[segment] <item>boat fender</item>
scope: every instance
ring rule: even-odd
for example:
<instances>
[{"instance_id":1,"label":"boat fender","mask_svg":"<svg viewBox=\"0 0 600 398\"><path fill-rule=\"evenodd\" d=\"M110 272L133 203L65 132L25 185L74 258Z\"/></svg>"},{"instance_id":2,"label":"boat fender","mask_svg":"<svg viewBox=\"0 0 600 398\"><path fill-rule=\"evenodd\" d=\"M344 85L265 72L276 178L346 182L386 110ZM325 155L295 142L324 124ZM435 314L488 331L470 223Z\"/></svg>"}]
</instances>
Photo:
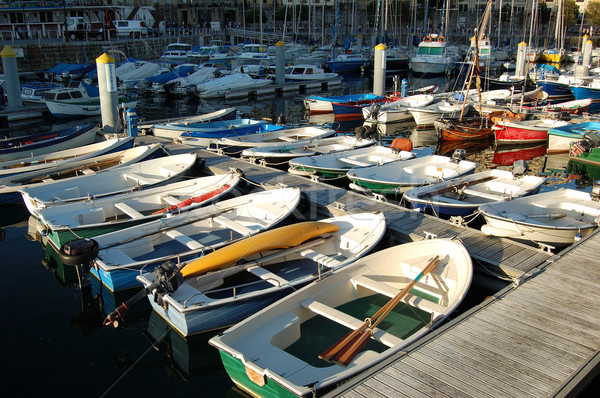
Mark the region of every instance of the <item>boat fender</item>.
<instances>
[{"instance_id":1,"label":"boat fender","mask_svg":"<svg viewBox=\"0 0 600 398\"><path fill-rule=\"evenodd\" d=\"M167 261L156 268L155 271L156 279L160 287L165 291L171 293L175 292L179 286L183 283L183 278L176 264L172 263L171 261Z\"/></svg>"},{"instance_id":2,"label":"boat fender","mask_svg":"<svg viewBox=\"0 0 600 398\"><path fill-rule=\"evenodd\" d=\"M90 263L97 255L99 251L99 244L95 240L87 238L82 239L77 239L64 244L59 251L59 257L63 264L71 266L86 265Z\"/></svg>"},{"instance_id":3,"label":"boat fender","mask_svg":"<svg viewBox=\"0 0 600 398\"><path fill-rule=\"evenodd\" d=\"M389 146L395 151L400 152L402 151L411 152L413 148L412 140L410 138L404 137L396 137Z\"/></svg>"},{"instance_id":4,"label":"boat fender","mask_svg":"<svg viewBox=\"0 0 600 398\"><path fill-rule=\"evenodd\" d=\"M529 168L525 160L518 160L513 163L513 176L516 177L523 176L528 170L529 172Z\"/></svg>"}]
</instances>

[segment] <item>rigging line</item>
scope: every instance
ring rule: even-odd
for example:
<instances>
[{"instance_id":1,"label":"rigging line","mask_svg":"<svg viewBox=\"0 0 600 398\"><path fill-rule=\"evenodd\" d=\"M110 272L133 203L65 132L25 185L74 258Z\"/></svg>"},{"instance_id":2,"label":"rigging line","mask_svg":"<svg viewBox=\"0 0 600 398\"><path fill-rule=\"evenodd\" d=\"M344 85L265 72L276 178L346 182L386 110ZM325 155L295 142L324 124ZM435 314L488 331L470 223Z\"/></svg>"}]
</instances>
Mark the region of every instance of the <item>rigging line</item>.
<instances>
[{"instance_id":1,"label":"rigging line","mask_svg":"<svg viewBox=\"0 0 600 398\"><path fill-rule=\"evenodd\" d=\"M110 386L107 389L100 397L104 397L136 366L143 358L145 356L154 348L151 344L146 351L142 353L138 359L129 367L126 370L123 374L119 376L115 382ZM169 330L168 328L163 334L157 341L159 341L165 338Z\"/></svg>"}]
</instances>

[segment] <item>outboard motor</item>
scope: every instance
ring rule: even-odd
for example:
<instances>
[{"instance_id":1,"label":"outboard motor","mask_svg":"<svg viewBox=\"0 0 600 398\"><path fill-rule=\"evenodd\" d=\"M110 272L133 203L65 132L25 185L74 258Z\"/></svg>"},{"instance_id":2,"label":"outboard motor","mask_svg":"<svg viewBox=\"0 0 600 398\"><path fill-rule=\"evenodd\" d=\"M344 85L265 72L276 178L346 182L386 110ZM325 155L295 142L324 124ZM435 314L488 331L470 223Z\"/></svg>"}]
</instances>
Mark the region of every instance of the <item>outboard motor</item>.
<instances>
[{"instance_id":1,"label":"outboard motor","mask_svg":"<svg viewBox=\"0 0 600 398\"><path fill-rule=\"evenodd\" d=\"M155 270L156 280L161 288L170 293L175 292L179 286L183 283L183 279L178 269L177 265L171 262L172 261L168 261L158 266Z\"/></svg>"},{"instance_id":2,"label":"outboard motor","mask_svg":"<svg viewBox=\"0 0 600 398\"><path fill-rule=\"evenodd\" d=\"M529 172L529 168L525 160L518 160L513 163L513 176L515 177L519 177L524 175L528 170Z\"/></svg>"},{"instance_id":3,"label":"outboard motor","mask_svg":"<svg viewBox=\"0 0 600 398\"><path fill-rule=\"evenodd\" d=\"M89 283L89 268L93 259L98 255L99 249L99 244L95 240L87 238L69 241L62 246L58 253L60 261L67 266L73 266L77 268L78 280L79 288L81 289Z\"/></svg>"},{"instance_id":4,"label":"outboard motor","mask_svg":"<svg viewBox=\"0 0 600 398\"><path fill-rule=\"evenodd\" d=\"M594 180L590 195L591 193L592 200L596 201L600 201L600 180L596 180L595 182Z\"/></svg>"},{"instance_id":5,"label":"outboard motor","mask_svg":"<svg viewBox=\"0 0 600 398\"><path fill-rule=\"evenodd\" d=\"M61 248L59 252L59 257L63 264L72 266L83 265L88 265L97 255L99 251L99 245L94 239L83 238L85 239L78 239L65 243Z\"/></svg>"},{"instance_id":6,"label":"outboard motor","mask_svg":"<svg viewBox=\"0 0 600 398\"><path fill-rule=\"evenodd\" d=\"M461 161L466 159L466 150L464 149L455 149L455 150L452 155L452 161L456 163L458 163Z\"/></svg>"},{"instance_id":7,"label":"outboard motor","mask_svg":"<svg viewBox=\"0 0 600 398\"><path fill-rule=\"evenodd\" d=\"M586 132L583 137L583 139L589 143L589 147L591 148L600 146L600 138L597 133L593 132Z\"/></svg>"},{"instance_id":8,"label":"outboard motor","mask_svg":"<svg viewBox=\"0 0 600 398\"><path fill-rule=\"evenodd\" d=\"M358 139L365 139L369 138L376 137L377 131L377 127L373 126L364 125L362 126L355 127L354 131L355 135Z\"/></svg>"}]
</instances>

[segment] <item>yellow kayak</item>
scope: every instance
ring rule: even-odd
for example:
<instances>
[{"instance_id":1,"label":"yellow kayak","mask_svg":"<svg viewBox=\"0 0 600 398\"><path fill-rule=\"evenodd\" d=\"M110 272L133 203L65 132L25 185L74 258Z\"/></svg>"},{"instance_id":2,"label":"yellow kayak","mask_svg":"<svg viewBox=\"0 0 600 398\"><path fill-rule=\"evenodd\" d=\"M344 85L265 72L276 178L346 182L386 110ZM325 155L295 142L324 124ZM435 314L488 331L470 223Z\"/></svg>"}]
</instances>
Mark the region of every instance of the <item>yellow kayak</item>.
<instances>
[{"instance_id":1,"label":"yellow kayak","mask_svg":"<svg viewBox=\"0 0 600 398\"><path fill-rule=\"evenodd\" d=\"M325 234L336 232L340 227L333 223L314 221L308 221L282 227L263 232L233 243L227 246L206 255L185 265L180 271L183 278L189 277L225 267L233 264L237 261L249 255L269 250L290 248L298 245L309 239Z\"/></svg>"}]
</instances>

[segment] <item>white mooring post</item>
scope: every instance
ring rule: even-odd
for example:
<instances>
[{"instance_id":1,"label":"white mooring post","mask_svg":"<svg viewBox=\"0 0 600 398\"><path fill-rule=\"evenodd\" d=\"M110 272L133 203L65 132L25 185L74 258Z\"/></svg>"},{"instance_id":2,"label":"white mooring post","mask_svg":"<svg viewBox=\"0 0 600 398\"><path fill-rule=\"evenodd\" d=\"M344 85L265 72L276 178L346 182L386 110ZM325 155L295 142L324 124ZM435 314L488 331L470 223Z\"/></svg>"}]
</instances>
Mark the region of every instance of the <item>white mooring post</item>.
<instances>
[{"instance_id":1,"label":"white mooring post","mask_svg":"<svg viewBox=\"0 0 600 398\"><path fill-rule=\"evenodd\" d=\"M385 94L386 63L386 52L387 48L384 44L380 43L375 47L374 56L373 81L373 94L381 96Z\"/></svg>"},{"instance_id":2,"label":"white mooring post","mask_svg":"<svg viewBox=\"0 0 600 398\"><path fill-rule=\"evenodd\" d=\"M97 67L98 82L103 130L107 133L112 133L117 134L120 132L118 95L116 74L115 59L105 53L96 59Z\"/></svg>"},{"instance_id":3,"label":"white mooring post","mask_svg":"<svg viewBox=\"0 0 600 398\"><path fill-rule=\"evenodd\" d=\"M276 62L276 84L283 84L285 81L285 45L283 41L279 41L275 44Z\"/></svg>"},{"instance_id":4,"label":"white mooring post","mask_svg":"<svg viewBox=\"0 0 600 398\"><path fill-rule=\"evenodd\" d=\"M515 76L525 76L526 71L525 70L525 65L527 54L528 48L525 42L522 42L518 44L517 53L517 59L516 63Z\"/></svg>"},{"instance_id":5,"label":"white mooring post","mask_svg":"<svg viewBox=\"0 0 600 398\"><path fill-rule=\"evenodd\" d=\"M0 53L4 74L4 85L6 90L7 102L7 108L22 108L23 106L21 96L18 71L16 58L17 54L15 50L10 47L7 44Z\"/></svg>"}]
</instances>

